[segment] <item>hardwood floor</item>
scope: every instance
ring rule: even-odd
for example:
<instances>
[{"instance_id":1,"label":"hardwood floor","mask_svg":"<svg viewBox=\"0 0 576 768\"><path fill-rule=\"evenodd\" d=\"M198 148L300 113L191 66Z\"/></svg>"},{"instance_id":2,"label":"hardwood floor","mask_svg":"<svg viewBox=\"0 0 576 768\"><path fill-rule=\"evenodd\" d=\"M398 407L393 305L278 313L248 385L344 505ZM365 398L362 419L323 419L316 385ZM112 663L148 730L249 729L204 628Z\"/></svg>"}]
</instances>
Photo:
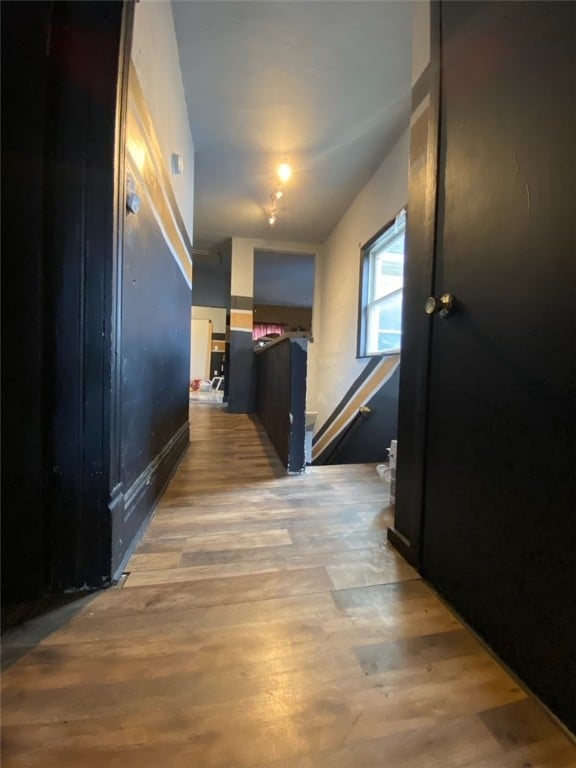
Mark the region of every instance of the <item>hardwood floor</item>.
<instances>
[{"instance_id":1,"label":"hardwood floor","mask_svg":"<svg viewBox=\"0 0 576 768\"><path fill-rule=\"evenodd\" d=\"M193 405L191 445L160 504L146 536L131 559L123 586L84 599L80 612L66 614L63 621L48 617L10 631L5 639L5 651L19 657L3 674L3 768L477 768L568 768L576 766L576 748L546 714L487 653L387 543L385 533L391 517L375 467L362 465L309 468L305 475L287 477L258 426L246 416L227 414L221 406Z\"/></svg>"}]
</instances>

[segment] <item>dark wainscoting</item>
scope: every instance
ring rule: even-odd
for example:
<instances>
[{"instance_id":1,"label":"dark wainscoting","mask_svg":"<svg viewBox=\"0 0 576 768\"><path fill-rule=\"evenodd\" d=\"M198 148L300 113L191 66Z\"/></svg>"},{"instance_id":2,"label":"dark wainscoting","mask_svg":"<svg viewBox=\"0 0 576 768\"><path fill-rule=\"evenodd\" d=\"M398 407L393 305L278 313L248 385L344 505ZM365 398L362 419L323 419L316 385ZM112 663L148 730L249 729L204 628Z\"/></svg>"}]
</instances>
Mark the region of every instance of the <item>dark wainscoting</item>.
<instances>
[{"instance_id":1,"label":"dark wainscoting","mask_svg":"<svg viewBox=\"0 0 576 768\"><path fill-rule=\"evenodd\" d=\"M256 412L282 462L289 472L302 472L305 467L305 455L304 451L307 357L308 337L286 335L256 353Z\"/></svg>"}]
</instances>

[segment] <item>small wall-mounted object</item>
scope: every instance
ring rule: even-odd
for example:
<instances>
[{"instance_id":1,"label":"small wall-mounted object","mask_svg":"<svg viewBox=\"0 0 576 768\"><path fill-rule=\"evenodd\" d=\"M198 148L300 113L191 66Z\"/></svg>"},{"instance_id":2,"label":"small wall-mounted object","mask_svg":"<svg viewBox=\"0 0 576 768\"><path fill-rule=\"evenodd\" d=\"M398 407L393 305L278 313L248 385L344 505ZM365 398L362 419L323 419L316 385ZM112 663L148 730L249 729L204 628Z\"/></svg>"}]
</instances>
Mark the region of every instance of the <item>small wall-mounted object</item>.
<instances>
[{"instance_id":1,"label":"small wall-mounted object","mask_svg":"<svg viewBox=\"0 0 576 768\"><path fill-rule=\"evenodd\" d=\"M172 173L175 175L179 175L183 173L183 160L182 156L176 153L172 153L171 161L172 169Z\"/></svg>"},{"instance_id":2,"label":"small wall-mounted object","mask_svg":"<svg viewBox=\"0 0 576 768\"><path fill-rule=\"evenodd\" d=\"M136 191L136 185L132 175L127 175L126 184L126 208L129 213L137 214L140 208L141 200Z\"/></svg>"}]
</instances>

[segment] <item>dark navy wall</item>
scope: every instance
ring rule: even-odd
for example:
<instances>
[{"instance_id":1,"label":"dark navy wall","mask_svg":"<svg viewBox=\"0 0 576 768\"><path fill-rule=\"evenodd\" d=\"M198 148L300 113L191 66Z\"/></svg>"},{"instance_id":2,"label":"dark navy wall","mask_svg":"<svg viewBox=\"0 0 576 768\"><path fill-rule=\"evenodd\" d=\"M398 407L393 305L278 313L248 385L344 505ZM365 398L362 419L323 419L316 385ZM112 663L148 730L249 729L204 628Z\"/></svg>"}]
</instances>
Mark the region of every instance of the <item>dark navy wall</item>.
<instances>
[{"instance_id":1,"label":"dark navy wall","mask_svg":"<svg viewBox=\"0 0 576 768\"><path fill-rule=\"evenodd\" d=\"M330 448L325 452L330 464L378 463L385 461L388 455L386 450L390 445L392 439L397 439L397 411L399 384L399 370L398 367L388 381L365 403L370 410L370 414L365 417L360 417L358 422L334 450ZM324 463L321 459L314 464Z\"/></svg>"},{"instance_id":2,"label":"dark navy wall","mask_svg":"<svg viewBox=\"0 0 576 768\"><path fill-rule=\"evenodd\" d=\"M230 308L230 290L231 278L230 267L225 265L221 268L207 266L195 263L194 268L193 303L195 306L218 307Z\"/></svg>"},{"instance_id":3,"label":"dark navy wall","mask_svg":"<svg viewBox=\"0 0 576 768\"><path fill-rule=\"evenodd\" d=\"M255 377L254 345L251 332L231 330L230 334L229 355L228 410L233 413L254 413L256 407L255 390L256 386Z\"/></svg>"},{"instance_id":4,"label":"dark navy wall","mask_svg":"<svg viewBox=\"0 0 576 768\"><path fill-rule=\"evenodd\" d=\"M225 396L228 400L228 408L230 412L239 413L254 413L256 405L256 371L254 355L254 343L252 339L252 320L253 300L252 296L231 295L230 300L231 305L229 342L226 352L228 358L226 368L227 383Z\"/></svg>"},{"instance_id":5,"label":"dark navy wall","mask_svg":"<svg viewBox=\"0 0 576 768\"><path fill-rule=\"evenodd\" d=\"M188 418L189 353L190 341L190 290L160 231L147 203L143 202L137 217L128 216L125 228L123 297L122 302L122 462L124 484L128 489Z\"/></svg>"},{"instance_id":6,"label":"dark navy wall","mask_svg":"<svg viewBox=\"0 0 576 768\"><path fill-rule=\"evenodd\" d=\"M114 567L118 566L133 537L142 525L188 439L188 406L191 291L157 224L149 204L144 196L138 215L128 214L125 224L122 301L122 365L121 460L124 507L122 518L114 521Z\"/></svg>"}]
</instances>

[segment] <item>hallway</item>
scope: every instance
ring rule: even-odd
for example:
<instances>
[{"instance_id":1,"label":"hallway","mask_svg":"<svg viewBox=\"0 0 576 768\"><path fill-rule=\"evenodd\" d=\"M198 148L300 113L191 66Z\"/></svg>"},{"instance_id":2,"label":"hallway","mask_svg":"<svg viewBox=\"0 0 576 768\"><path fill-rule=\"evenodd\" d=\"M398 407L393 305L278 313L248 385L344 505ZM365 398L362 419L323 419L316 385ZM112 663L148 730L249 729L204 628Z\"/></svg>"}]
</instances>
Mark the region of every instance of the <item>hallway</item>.
<instances>
[{"instance_id":1,"label":"hallway","mask_svg":"<svg viewBox=\"0 0 576 768\"><path fill-rule=\"evenodd\" d=\"M385 541L392 512L384 506L383 486L372 465L310 467L305 475L286 476L261 429L248 416L227 414L222 406L194 403L191 412L191 444L157 510L150 527L128 565L122 586L83 599L81 609L48 635L41 619L6 634L3 651L19 658L3 673L3 768L311 768L567 768L576 765L576 749L534 701L508 676Z\"/></svg>"}]
</instances>

